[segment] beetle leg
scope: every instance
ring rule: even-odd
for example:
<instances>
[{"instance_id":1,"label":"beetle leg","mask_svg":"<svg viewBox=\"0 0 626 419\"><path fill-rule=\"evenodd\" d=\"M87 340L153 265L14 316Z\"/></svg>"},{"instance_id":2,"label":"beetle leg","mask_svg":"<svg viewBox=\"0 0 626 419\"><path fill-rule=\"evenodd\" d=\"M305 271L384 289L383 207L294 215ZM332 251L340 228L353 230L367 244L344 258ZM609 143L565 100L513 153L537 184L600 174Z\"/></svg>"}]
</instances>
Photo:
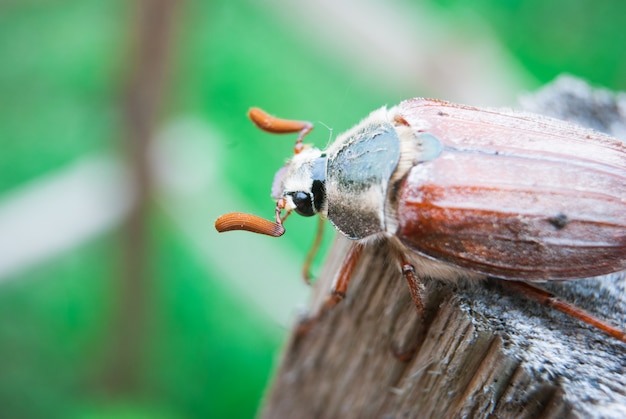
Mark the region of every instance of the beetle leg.
<instances>
[{"instance_id":1,"label":"beetle leg","mask_svg":"<svg viewBox=\"0 0 626 419\"><path fill-rule=\"evenodd\" d=\"M420 319L424 319L424 311L423 298L425 289L423 284L417 277L414 266L408 262L404 255L400 255L400 260L402 273L407 282L412 299L416 307Z\"/></svg>"},{"instance_id":2,"label":"beetle leg","mask_svg":"<svg viewBox=\"0 0 626 419\"><path fill-rule=\"evenodd\" d=\"M550 292L536 286L522 281L506 280L499 282L518 292L528 298L536 301L544 305L551 307L594 327L611 336L626 343L626 332L623 331L571 304L563 301Z\"/></svg>"},{"instance_id":3,"label":"beetle leg","mask_svg":"<svg viewBox=\"0 0 626 419\"><path fill-rule=\"evenodd\" d=\"M318 226L314 241L310 248L303 265L302 271L302 275L304 280L307 285L311 285L311 267L316 255L319 250L322 241L325 224L325 220L318 216Z\"/></svg>"},{"instance_id":4,"label":"beetle leg","mask_svg":"<svg viewBox=\"0 0 626 419\"><path fill-rule=\"evenodd\" d=\"M326 301L322 309L328 309L333 307L345 297L350 280L362 253L363 246L356 244L351 246L339 272L333 283L331 290L331 294Z\"/></svg>"},{"instance_id":5,"label":"beetle leg","mask_svg":"<svg viewBox=\"0 0 626 419\"><path fill-rule=\"evenodd\" d=\"M423 302L425 289L421 280L417 277L414 266L408 261L404 254L400 254L399 261L403 275L407 282L411 297L417 310L420 322L424 322L425 311ZM391 349L394 356L397 359L401 362L408 362L415 354L419 345L419 343L407 350L406 349L402 350L393 346ZM421 336L424 332L424 328L420 327L418 343L422 341Z\"/></svg>"},{"instance_id":6,"label":"beetle leg","mask_svg":"<svg viewBox=\"0 0 626 419\"><path fill-rule=\"evenodd\" d=\"M350 247L341 267L338 274L333 281L330 294L326 299L316 315L307 318L301 321L296 333L299 335L303 335L307 333L309 329L331 309L344 299L351 279L357 263L362 253L363 246L355 244Z\"/></svg>"}]
</instances>

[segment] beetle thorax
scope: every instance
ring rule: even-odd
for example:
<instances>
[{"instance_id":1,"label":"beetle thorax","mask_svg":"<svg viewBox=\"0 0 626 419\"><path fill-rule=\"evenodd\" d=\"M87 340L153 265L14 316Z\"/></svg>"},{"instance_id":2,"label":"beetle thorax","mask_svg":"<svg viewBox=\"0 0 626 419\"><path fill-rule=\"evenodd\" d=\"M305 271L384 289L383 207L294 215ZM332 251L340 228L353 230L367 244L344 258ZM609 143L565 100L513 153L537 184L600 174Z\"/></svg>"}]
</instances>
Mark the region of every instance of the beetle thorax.
<instances>
[{"instance_id":1,"label":"beetle thorax","mask_svg":"<svg viewBox=\"0 0 626 419\"><path fill-rule=\"evenodd\" d=\"M384 108L373 113L353 129L341 135L328 151L328 177L326 189L328 202L327 207L327 217L336 228L350 239L362 239L385 232L385 208L387 201L387 189L400 157L400 141L395 128L389 120L387 112Z\"/></svg>"}]
</instances>

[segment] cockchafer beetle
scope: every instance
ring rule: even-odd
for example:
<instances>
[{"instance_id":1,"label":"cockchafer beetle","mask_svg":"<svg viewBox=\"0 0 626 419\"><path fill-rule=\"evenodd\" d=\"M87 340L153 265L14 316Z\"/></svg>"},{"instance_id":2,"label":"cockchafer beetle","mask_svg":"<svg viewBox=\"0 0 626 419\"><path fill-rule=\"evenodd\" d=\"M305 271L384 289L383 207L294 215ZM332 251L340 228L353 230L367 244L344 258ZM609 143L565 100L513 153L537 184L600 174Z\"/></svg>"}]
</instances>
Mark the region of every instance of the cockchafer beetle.
<instances>
[{"instance_id":1,"label":"cockchafer beetle","mask_svg":"<svg viewBox=\"0 0 626 419\"><path fill-rule=\"evenodd\" d=\"M626 145L615 138L562 121L528 113L469 107L436 100L415 98L388 109L384 107L373 112L357 125L340 136L324 151L304 145L302 139L314 126L307 122L278 119L254 107L248 115L258 127L272 133L300 133L294 148L295 155L275 176L271 196L277 200L274 222L248 214L232 213L221 216L214 225L218 231L245 230L277 237L284 233L283 221L293 211L305 216L320 215L321 220L328 219L338 231L356 242L350 249L319 316L343 298L363 245L373 240L385 239L391 242L418 311L423 314L421 276L450 279L495 277L527 296L575 317L626 343L626 333L557 298L531 283L552 280L571 280L608 274L626 269ZM305 273L311 260L308 256Z\"/></svg>"}]
</instances>

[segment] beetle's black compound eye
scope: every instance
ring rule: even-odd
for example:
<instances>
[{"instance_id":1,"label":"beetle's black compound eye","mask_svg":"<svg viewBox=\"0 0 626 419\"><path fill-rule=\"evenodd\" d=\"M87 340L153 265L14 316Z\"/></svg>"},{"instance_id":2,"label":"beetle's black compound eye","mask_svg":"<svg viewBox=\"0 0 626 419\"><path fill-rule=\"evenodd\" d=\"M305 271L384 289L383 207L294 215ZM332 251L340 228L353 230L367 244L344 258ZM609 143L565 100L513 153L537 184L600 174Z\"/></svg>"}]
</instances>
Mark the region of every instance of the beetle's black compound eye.
<instances>
[{"instance_id":1,"label":"beetle's black compound eye","mask_svg":"<svg viewBox=\"0 0 626 419\"><path fill-rule=\"evenodd\" d=\"M314 215L315 211L313 205L312 194L300 191L290 193L294 204L296 206L295 210L298 214L309 217Z\"/></svg>"}]
</instances>

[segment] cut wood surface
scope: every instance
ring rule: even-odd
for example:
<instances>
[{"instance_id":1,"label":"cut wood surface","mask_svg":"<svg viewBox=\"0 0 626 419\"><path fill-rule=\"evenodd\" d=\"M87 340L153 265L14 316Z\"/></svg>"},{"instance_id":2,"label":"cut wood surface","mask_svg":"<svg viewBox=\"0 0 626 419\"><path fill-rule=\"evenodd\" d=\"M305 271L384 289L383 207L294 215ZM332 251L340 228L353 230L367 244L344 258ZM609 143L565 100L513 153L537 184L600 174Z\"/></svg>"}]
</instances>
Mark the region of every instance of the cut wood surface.
<instances>
[{"instance_id":1,"label":"cut wood surface","mask_svg":"<svg viewBox=\"0 0 626 419\"><path fill-rule=\"evenodd\" d=\"M451 284L432 279L426 280L425 319L419 318L395 259L391 258L386 243L380 243L366 248L356 270L346 298L302 336L292 334L284 349L281 362L266 398L262 416L268 418L503 417L555 418L568 417L626 418L626 345L576 320L510 292L496 280L475 284ZM601 91L593 91L585 84L572 78L561 78L537 94L525 97L522 102L525 108L544 114L574 120L620 137L626 132L626 98ZM623 273L600 278L545 284L546 288L568 301L621 328L626 327L626 284ZM314 313L328 294L330 284L346 253L348 240L337 237L313 293L310 312Z\"/></svg>"}]
</instances>

